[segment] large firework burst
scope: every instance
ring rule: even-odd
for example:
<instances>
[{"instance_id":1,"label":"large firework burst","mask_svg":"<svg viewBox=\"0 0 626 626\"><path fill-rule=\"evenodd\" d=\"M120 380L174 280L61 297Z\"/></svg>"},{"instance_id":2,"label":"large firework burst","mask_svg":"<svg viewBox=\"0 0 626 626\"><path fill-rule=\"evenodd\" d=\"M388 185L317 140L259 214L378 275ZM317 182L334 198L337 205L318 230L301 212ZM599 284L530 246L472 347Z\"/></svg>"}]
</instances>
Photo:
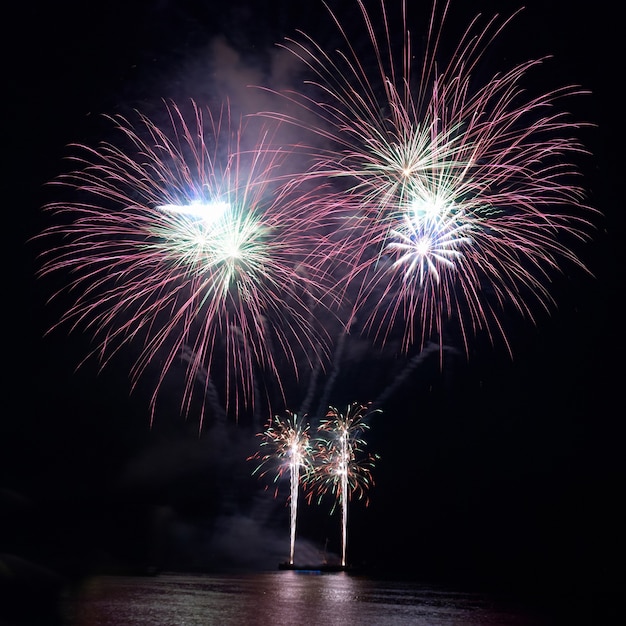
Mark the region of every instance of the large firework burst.
<instances>
[{"instance_id":1,"label":"large firework burst","mask_svg":"<svg viewBox=\"0 0 626 626\"><path fill-rule=\"evenodd\" d=\"M202 401L200 426L206 402L219 387L224 404L238 412L254 403L262 374L280 388L283 376L325 359L327 339L322 325L316 322L315 311L329 291L316 261L323 252L318 207L312 197L313 191L300 188L296 179L283 180L281 172L289 153L273 147L273 130L231 121L227 104L215 112L191 102L188 115L174 103L165 103L166 123L158 123L139 113L134 121L118 116L110 118L118 132L117 140L91 147L78 145L77 168L54 182L70 190L68 199L52 202L44 208L54 219L41 235L48 247L42 254L41 276L61 272L72 277L60 293L75 297L59 323L92 332L96 341L95 355L105 364L123 345L140 346L131 374L135 382L150 365L157 369L152 408L166 375L180 359L187 374L181 408L188 412L195 393Z\"/></svg>"},{"instance_id":2,"label":"large firework burst","mask_svg":"<svg viewBox=\"0 0 626 626\"><path fill-rule=\"evenodd\" d=\"M334 260L341 259L343 295L353 303L348 327L358 318L362 329L385 343L396 326L401 328L403 349L440 337L449 320L456 322L467 351L470 338L483 331L508 343L501 316L508 307L533 320L535 307L549 309L555 304L549 281L568 264L584 269L575 247L590 236L592 209L586 204L576 160L587 152L575 136L581 126L561 108L563 100L585 92L573 85L534 95L528 89L528 76L547 59L530 60L484 76L491 45L514 18L473 19L446 61L440 46L450 2L434 2L425 33L425 45L417 71L413 69L414 55L406 0L400 0L401 19L392 19L384 0L375 15L361 0L355 0L361 17L362 35L354 37L353 24L342 23L326 4L339 44L332 50L304 31L280 44L301 59L313 76L301 90L282 92L303 115L263 112L267 116L286 121L323 139L310 145L315 158L310 174L336 181L338 192L327 201L345 209ZM400 34L403 44L395 47Z\"/></svg>"}]
</instances>

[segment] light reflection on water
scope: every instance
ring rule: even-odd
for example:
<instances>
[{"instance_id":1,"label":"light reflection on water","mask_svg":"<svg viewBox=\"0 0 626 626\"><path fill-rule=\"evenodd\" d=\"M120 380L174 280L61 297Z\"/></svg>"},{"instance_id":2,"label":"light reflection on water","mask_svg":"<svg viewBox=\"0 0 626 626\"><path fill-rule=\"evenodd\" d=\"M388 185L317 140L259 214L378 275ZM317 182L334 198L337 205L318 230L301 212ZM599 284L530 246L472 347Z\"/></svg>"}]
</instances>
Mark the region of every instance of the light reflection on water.
<instances>
[{"instance_id":1,"label":"light reflection on water","mask_svg":"<svg viewBox=\"0 0 626 626\"><path fill-rule=\"evenodd\" d=\"M418 626L543 626L550 623L538 615L498 602L486 595L443 590L408 582L382 581L341 573L310 574L294 571L277 571L241 575L201 576L166 574L153 577L98 577L88 581L65 601L65 615L68 626L229 626L323 625L335 626L412 624Z\"/></svg>"}]
</instances>

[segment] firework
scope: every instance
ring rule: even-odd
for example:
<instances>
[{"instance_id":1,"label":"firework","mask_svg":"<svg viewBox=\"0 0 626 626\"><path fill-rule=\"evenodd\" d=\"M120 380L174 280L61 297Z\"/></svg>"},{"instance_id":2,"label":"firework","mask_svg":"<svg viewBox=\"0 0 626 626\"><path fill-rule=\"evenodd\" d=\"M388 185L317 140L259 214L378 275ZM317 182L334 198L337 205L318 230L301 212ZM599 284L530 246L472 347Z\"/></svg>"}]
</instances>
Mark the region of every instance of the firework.
<instances>
[{"instance_id":1,"label":"firework","mask_svg":"<svg viewBox=\"0 0 626 626\"><path fill-rule=\"evenodd\" d=\"M509 308L532 320L535 306L549 310L554 303L549 282L567 263L586 271L574 248L591 236L593 209L586 205L576 160L587 152L575 136L580 124L559 107L565 98L586 93L573 85L532 96L527 90L528 78L547 58L526 61L484 78L490 45L514 19L472 20L447 61L441 51L442 33L450 3L434 3L425 32L426 43L416 72L406 2L402 0L400 20L392 19L383 0L376 15L356 0L362 20L362 36L358 36L325 5L340 41L333 52L304 31L280 44L301 59L313 77L302 90L281 93L303 113L295 116L272 111L261 114L293 124L323 141L310 142L314 160L309 175L334 181L336 192L328 201L345 209L332 261L340 259L342 298L352 303L346 326L351 327L358 318L362 329L383 343L399 328L403 350L441 339L445 324L455 322L467 352L470 338L485 331L492 340L499 336L508 345L502 316ZM398 35L403 35L402 45L395 48ZM401 32L391 31L400 22Z\"/></svg>"},{"instance_id":2,"label":"firework","mask_svg":"<svg viewBox=\"0 0 626 626\"><path fill-rule=\"evenodd\" d=\"M274 416L269 422L264 432L260 434L262 441L261 445L265 454L258 452L247 460L261 460L253 474L258 473L261 477L273 470L275 483L288 471L290 480L290 558L289 563L293 566L294 560L298 498L301 480L313 471L313 451L310 444L309 426L306 422L306 417L299 420L297 414L287 411L285 416Z\"/></svg>"},{"instance_id":3,"label":"firework","mask_svg":"<svg viewBox=\"0 0 626 626\"><path fill-rule=\"evenodd\" d=\"M338 503L341 511L342 545L341 566L346 567L348 502L354 497L367 500L368 489L373 483L371 471L378 456L363 453L366 445L363 435L370 426L363 420L372 413L367 405L352 403L343 414L334 407L329 407L325 418L321 421L318 429L324 436L317 439L316 460L315 473L307 475L307 481L311 483L312 489L309 498L314 492L320 500L325 494L331 493L335 498L331 514Z\"/></svg>"},{"instance_id":4,"label":"firework","mask_svg":"<svg viewBox=\"0 0 626 626\"><path fill-rule=\"evenodd\" d=\"M99 144L96 148L75 145L77 169L54 182L69 191L69 199L52 202L44 208L54 221L40 236L46 243L39 276L62 273L70 278L60 293L74 298L58 323L93 333L96 347L92 352L104 365L128 343L140 349L131 369L133 385L150 366L157 369L152 410L167 373L180 363L186 372L181 408L188 413L195 393L202 400L200 428L208 397L216 396L211 386L221 386L224 404L238 415L243 408L254 405L259 376L269 380L282 391L281 377L326 359L327 337L315 313L329 293L317 261L324 249L313 190L304 191L297 180L284 178L283 169L290 153L272 146L275 130L233 122L227 105L214 112L191 101L188 116L174 103L165 103L166 123L159 124L138 112L136 122L120 116L111 117L119 141Z\"/></svg>"}]
</instances>

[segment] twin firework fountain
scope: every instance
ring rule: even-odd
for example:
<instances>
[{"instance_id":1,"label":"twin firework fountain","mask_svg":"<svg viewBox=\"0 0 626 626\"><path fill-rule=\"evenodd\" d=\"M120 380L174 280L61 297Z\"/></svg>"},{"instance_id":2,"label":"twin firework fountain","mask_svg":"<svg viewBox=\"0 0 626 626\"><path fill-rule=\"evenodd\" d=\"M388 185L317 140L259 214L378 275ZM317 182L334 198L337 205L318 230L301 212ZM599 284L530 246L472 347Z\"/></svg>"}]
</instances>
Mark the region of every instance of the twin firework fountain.
<instances>
[{"instance_id":1,"label":"twin firework fountain","mask_svg":"<svg viewBox=\"0 0 626 626\"><path fill-rule=\"evenodd\" d=\"M261 446L263 453L259 452L249 458L261 460L255 472L263 476L274 470L276 482L288 470L290 482L290 550L289 565L294 565L296 531L299 489L301 484L308 490L309 500L316 495L320 502L324 495L330 493L334 498L331 514L337 504L341 511L341 568L348 566L346 558L348 521L348 503L354 497L361 499L367 495L367 489L373 484L371 472L377 457L371 454L364 455L365 441L361 435L371 426L364 420L380 410L370 411L370 406L351 403L344 414L331 406L318 428L319 436L313 441L310 436L310 426L306 421L306 416L299 420L297 414L288 411L284 417L274 416L263 433Z\"/></svg>"},{"instance_id":2,"label":"twin firework fountain","mask_svg":"<svg viewBox=\"0 0 626 626\"><path fill-rule=\"evenodd\" d=\"M61 196L43 207L54 222L34 239L43 244L39 274L70 276L57 294L73 298L57 323L94 334L93 355L104 365L130 343L140 349L130 373L133 387L141 375L153 375L152 416L168 373L186 363L180 412L205 418L226 413L237 421L250 410L273 416L273 406L286 406L287 381L328 366L337 327L409 356L434 343L443 348L443 332L453 327L467 354L479 332L512 351L503 321L511 311L535 322L534 308L549 310L554 303L550 280L567 265L587 271L575 248L589 239L596 211L586 204L576 160L588 154L575 135L584 125L559 108L564 98L586 93L575 85L533 95L526 75L541 68L547 58L527 61L485 77L488 48L513 19L472 20L446 60L440 50L449 2L434 0L418 69L414 71L407 1L400 0L400 19L392 18L384 0L369 14L362 0L355 0L364 27L360 34L349 32L359 20L344 24L322 0L336 34L332 48L302 32L278 45L308 73L303 87L279 91L257 86L285 105L243 116L238 124L228 108L166 102L164 124L145 117L112 116L118 139L93 146L76 145L75 169L53 181ZM292 536L290 558L293 562L298 485L302 484L313 498L331 492L342 509L343 564L346 558L347 503L352 493L363 494L371 476L372 456L359 464L355 454L363 447L362 405L351 405L344 415L331 406L314 440L295 414L273 418L263 434L263 466L272 457L285 461L291 477ZM299 137L289 144L280 133L285 129Z\"/></svg>"}]
</instances>

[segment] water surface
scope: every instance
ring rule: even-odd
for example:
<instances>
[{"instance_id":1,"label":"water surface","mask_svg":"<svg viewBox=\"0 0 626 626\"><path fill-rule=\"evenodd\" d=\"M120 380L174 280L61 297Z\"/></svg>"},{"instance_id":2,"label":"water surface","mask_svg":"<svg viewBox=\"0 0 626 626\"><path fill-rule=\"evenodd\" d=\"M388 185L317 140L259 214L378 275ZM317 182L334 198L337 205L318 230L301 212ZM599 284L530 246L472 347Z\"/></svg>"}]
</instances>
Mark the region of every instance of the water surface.
<instances>
[{"instance_id":1,"label":"water surface","mask_svg":"<svg viewBox=\"0 0 626 626\"><path fill-rule=\"evenodd\" d=\"M420 585L414 582L377 580L344 572L324 573L289 571L278 571L236 575L221 576L164 574L152 577L124 577L102 576L86 580L63 600L63 615L68 626L230 626L322 625L335 626L412 624L418 626L547 626L555 623L554 617L511 600L476 592L466 592Z\"/></svg>"}]
</instances>

